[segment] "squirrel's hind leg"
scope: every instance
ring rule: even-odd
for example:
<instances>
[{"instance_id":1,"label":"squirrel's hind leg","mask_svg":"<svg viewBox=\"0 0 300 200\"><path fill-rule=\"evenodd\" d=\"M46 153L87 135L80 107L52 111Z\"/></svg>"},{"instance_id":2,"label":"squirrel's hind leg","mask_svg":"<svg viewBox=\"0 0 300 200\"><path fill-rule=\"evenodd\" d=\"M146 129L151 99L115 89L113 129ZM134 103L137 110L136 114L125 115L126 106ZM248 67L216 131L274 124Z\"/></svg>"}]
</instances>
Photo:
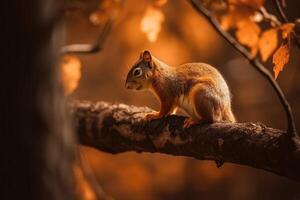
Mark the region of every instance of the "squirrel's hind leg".
<instances>
[{"instance_id":1,"label":"squirrel's hind leg","mask_svg":"<svg viewBox=\"0 0 300 200\"><path fill-rule=\"evenodd\" d=\"M193 96L195 108L195 110L200 117L201 115L201 122L204 123L212 123L220 121L222 121L222 102L217 94L214 93L213 89L206 85L199 84L199 86L197 86L193 92Z\"/></svg>"}]
</instances>

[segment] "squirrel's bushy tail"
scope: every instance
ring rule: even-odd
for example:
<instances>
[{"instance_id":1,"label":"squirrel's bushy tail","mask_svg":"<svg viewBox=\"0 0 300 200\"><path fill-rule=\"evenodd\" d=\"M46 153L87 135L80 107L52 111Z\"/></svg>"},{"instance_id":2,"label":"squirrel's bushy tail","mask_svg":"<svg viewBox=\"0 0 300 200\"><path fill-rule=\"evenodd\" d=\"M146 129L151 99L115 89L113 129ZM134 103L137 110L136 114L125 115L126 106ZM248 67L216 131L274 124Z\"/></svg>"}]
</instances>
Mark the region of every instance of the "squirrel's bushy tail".
<instances>
[{"instance_id":1,"label":"squirrel's bushy tail","mask_svg":"<svg viewBox=\"0 0 300 200\"><path fill-rule=\"evenodd\" d=\"M230 107L225 110L224 111L223 117L223 121L234 122L236 122L235 116L234 116Z\"/></svg>"}]
</instances>

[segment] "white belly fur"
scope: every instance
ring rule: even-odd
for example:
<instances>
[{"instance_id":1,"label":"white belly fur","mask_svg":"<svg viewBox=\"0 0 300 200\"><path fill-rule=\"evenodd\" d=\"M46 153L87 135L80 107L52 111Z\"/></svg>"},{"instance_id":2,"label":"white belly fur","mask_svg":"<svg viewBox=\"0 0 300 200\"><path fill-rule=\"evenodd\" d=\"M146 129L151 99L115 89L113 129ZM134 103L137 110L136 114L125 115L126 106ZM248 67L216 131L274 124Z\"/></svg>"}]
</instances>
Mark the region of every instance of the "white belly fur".
<instances>
[{"instance_id":1,"label":"white belly fur","mask_svg":"<svg viewBox=\"0 0 300 200\"><path fill-rule=\"evenodd\" d=\"M181 95L178 100L178 105L181 109L185 110L185 113L186 111L188 115L194 119L201 119L201 118L196 111L194 105L194 103L189 100L190 99L183 95Z\"/></svg>"}]
</instances>

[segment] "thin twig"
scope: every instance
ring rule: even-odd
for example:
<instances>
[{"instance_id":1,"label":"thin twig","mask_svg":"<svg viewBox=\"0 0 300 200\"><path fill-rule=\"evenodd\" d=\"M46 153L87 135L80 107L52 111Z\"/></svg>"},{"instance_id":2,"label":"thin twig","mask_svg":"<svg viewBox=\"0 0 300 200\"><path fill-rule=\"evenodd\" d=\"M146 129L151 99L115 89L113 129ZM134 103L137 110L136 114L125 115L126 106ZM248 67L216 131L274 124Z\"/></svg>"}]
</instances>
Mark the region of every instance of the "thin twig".
<instances>
[{"instance_id":1,"label":"thin twig","mask_svg":"<svg viewBox=\"0 0 300 200\"><path fill-rule=\"evenodd\" d=\"M281 23L277 18L276 16L271 14L263 7L263 6L259 8L258 12L262 15L264 20L270 22L271 26L273 26L277 27L281 25Z\"/></svg>"},{"instance_id":2,"label":"thin twig","mask_svg":"<svg viewBox=\"0 0 300 200\"><path fill-rule=\"evenodd\" d=\"M281 23L277 18L276 16L271 14L267 11L265 7L261 6L259 9L255 9L255 11L261 14L263 18L264 21L269 22L272 27L280 26L281 24ZM242 6L249 9L249 10L253 10L254 9L253 7L249 5L243 4L240 2L227 2L227 5L238 6L236 7L241 6Z\"/></svg>"},{"instance_id":3,"label":"thin twig","mask_svg":"<svg viewBox=\"0 0 300 200\"><path fill-rule=\"evenodd\" d=\"M94 44L74 44L63 46L61 49L61 53L65 54L68 53L74 53L89 54L99 52L102 48L105 41L111 29L112 23L113 23L113 19L108 19L106 23L104 24L103 28Z\"/></svg>"},{"instance_id":4,"label":"thin twig","mask_svg":"<svg viewBox=\"0 0 300 200\"><path fill-rule=\"evenodd\" d=\"M275 91L285 111L287 119L288 125L287 134L290 136L295 136L297 135L296 128L291 108L286 98L277 82L274 79L272 75L263 65L258 59L254 58L251 54L246 48L236 41L234 37L232 36L227 32L222 30L218 21L215 17L211 15L210 11L205 8L199 1L195 0L190 0L191 4L195 8L197 12L201 13L211 24L216 31L233 47L248 60L255 69L268 80L272 87Z\"/></svg>"},{"instance_id":5,"label":"thin twig","mask_svg":"<svg viewBox=\"0 0 300 200\"><path fill-rule=\"evenodd\" d=\"M280 15L281 20L285 23L289 23L289 21L283 10L281 3L280 4L279 0L274 0L276 5L276 9L277 9Z\"/></svg>"},{"instance_id":6,"label":"thin twig","mask_svg":"<svg viewBox=\"0 0 300 200\"><path fill-rule=\"evenodd\" d=\"M290 22L285 14L285 13L283 9L282 4L278 1L280 0L273 0L275 1L275 5L277 6L275 6L280 16L281 20L285 23L290 23ZM295 39L295 42L298 47L299 49L300 47L300 41L297 39L297 35L295 31L292 32L292 33Z\"/></svg>"}]
</instances>

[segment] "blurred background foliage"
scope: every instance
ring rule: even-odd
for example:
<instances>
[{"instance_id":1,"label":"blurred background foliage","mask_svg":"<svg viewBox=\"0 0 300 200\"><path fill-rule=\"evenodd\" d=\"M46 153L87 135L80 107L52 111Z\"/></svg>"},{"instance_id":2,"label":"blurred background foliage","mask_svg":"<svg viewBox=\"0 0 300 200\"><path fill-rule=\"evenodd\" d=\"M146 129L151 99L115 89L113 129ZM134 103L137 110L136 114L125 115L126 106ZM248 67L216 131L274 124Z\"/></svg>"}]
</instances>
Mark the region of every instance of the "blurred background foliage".
<instances>
[{"instance_id":1,"label":"blurred background foliage","mask_svg":"<svg viewBox=\"0 0 300 200\"><path fill-rule=\"evenodd\" d=\"M62 68L69 76L63 76L62 82L69 82L65 94L71 94L70 98L85 100L132 104L138 106L148 106L157 110L159 106L158 102L153 95L147 92L136 92L126 90L124 86L126 75L130 67L137 60L141 50L148 49L158 58L171 65L177 65L188 62L205 62L211 64L220 70L229 84L233 98L233 109L238 122L262 122L271 127L285 129L286 125L285 115L276 95L267 82L249 65L248 61L243 58L217 34L203 17L198 15L187 1L161 0L105 0L101 1L91 0L82 1L78 0L68 0L64 23L66 44L79 43L93 43L99 35L99 31L105 20L110 17L114 17L114 22L104 44L101 52L93 54L68 55L63 58L62 62L69 63L74 66L73 70ZM212 161L199 161L190 158L176 157L161 154L137 153L126 153L115 155L105 153L86 147L80 147L86 161L91 168L97 180L106 192L117 199L139 200L144 199L154 200L165 199L228 199L232 200L273 199L300 199L299 183L259 170L227 163L218 169ZM300 90L299 49L294 45L289 63L277 80L291 103L298 129L300 131ZM300 1L287 1L287 13L290 19L296 19L299 15ZM273 1L268 1L264 4L269 11L275 12ZM271 71L272 67L270 59L265 63ZM85 199L93 199L94 195L90 195Z\"/></svg>"}]
</instances>

